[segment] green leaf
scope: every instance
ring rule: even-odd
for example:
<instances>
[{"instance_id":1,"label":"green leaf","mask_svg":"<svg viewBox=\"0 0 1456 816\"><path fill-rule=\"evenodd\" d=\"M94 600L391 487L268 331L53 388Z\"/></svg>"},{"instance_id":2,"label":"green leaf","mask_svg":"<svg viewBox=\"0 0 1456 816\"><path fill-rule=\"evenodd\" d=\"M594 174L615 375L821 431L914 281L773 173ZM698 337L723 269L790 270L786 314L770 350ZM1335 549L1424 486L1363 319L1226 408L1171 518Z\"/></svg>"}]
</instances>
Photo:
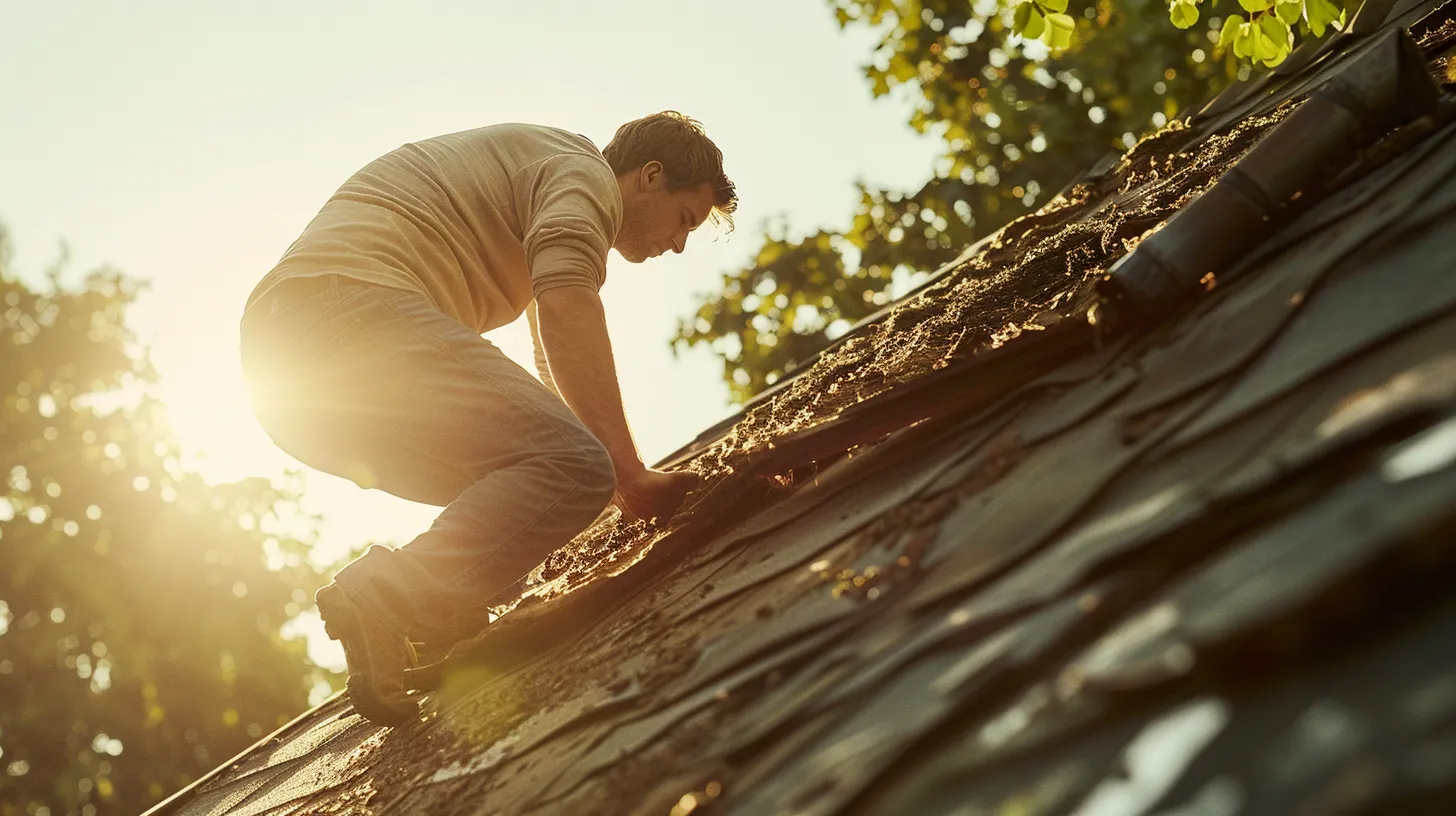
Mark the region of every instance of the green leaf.
<instances>
[{"instance_id":1,"label":"green leaf","mask_svg":"<svg viewBox=\"0 0 1456 816\"><path fill-rule=\"evenodd\" d=\"M1276 0L1275 10L1278 18L1286 24L1291 26L1297 22L1303 13L1303 0Z\"/></svg>"},{"instance_id":2,"label":"green leaf","mask_svg":"<svg viewBox=\"0 0 1456 816\"><path fill-rule=\"evenodd\" d=\"M1258 18L1255 35L1252 57L1270 66L1280 63L1289 50L1290 27L1275 15L1265 14Z\"/></svg>"},{"instance_id":3,"label":"green leaf","mask_svg":"<svg viewBox=\"0 0 1456 816\"><path fill-rule=\"evenodd\" d=\"M1252 27L1249 42L1249 52L1248 57L1253 60L1262 62L1273 57L1277 52L1273 43L1257 24Z\"/></svg>"},{"instance_id":4,"label":"green leaf","mask_svg":"<svg viewBox=\"0 0 1456 816\"><path fill-rule=\"evenodd\" d=\"M1287 53L1290 47L1292 32L1290 25L1275 14L1267 14L1260 17L1259 22L1260 27L1269 39L1282 53Z\"/></svg>"},{"instance_id":5,"label":"green leaf","mask_svg":"<svg viewBox=\"0 0 1456 816\"><path fill-rule=\"evenodd\" d=\"M1197 6L1189 0L1175 0L1170 7L1170 20L1177 28L1187 29L1193 26L1199 19L1199 11Z\"/></svg>"},{"instance_id":6,"label":"green leaf","mask_svg":"<svg viewBox=\"0 0 1456 816\"><path fill-rule=\"evenodd\" d=\"M1046 19L1040 10L1033 7L1029 16L1028 23L1022 35L1028 40L1040 38L1043 34L1046 28Z\"/></svg>"},{"instance_id":7,"label":"green leaf","mask_svg":"<svg viewBox=\"0 0 1456 816\"><path fill-rule=\"evenodd\" d=\"M1013 25L1012 30L1014 34L1021 35L1025 32L1032 8L1032 2L1023 2L1016 7L1013 13Z\"/></svg>"},{"instance_id":8,"label":"green leaf","mask_svg":"<svg viewBox=\"0 0 1456 816\"><path fill-rule=\"evenodd\" d=\"M1244 18L1235 15L1229 15L1224 21L1217 44L1219 49L1227 49L1232 45L1240 29L1240 26L1245 23Z\"/></svg>"},{"instance_id":9,"label":"green leaf","mask_svg":"<svg viewBox=\"0 0 1456 816\"><path fill-rule=\"evenodd\" d=\"M1042 39L1053 51L1067 48L1071 42L1071 38L1075 23L1072 17L1064 13L1056 13L1046 16L1047 27Z\"/></svg>"},{"instance_id":10,"label":"green leaf","mask_svg":"<svg viewBox=\"0 0 1456 816\"><path fill-rule=\"evenodd\" d=\"M1305 0L1305 20L1316 37L1322 37L1327 26L1339 19L1342 10L1330 0Z\"/></svg>"},{"instance_id":11,"label":"green leaf","mask_svg":"<svg viewBox=\"0 0 1456 816\"><path fill-rule=\"evenodd\" d=\"M1269 8L1274 4L1274 0L1239 0L1240 7L1249 12L1260 12Z\"/></svg>"},{"instance_id":12,"label":"green leaf","mask_svg":"<svg viewBox=\"0 0 1456 816\"><path fill-rule=\"evenodd\" d=\"M1040 5L1052 12L1059 13L1064 13L1068 5L1068 0L1040 0Z\"/></svg>"},{"instance_id":13,"label":"green leaf","mask_svg":"<svg viewBox=\"0 0 1456 816\"><path fill-rule=\"evenodd\" d=\"M1250 58L1253 54L1253 35L1255 28L1249 21L1242 21L1238 24L1233 44L1235 56L1239 58Z\"/></svg>"},{"instance_id":14,"label":"green leaf","mask_svg":"<svg viewBox=\"0 0 1456 816\"><path fill-rule=\"evenodd\" d=\"M1031 9L1031 19L1026 20L1026 31L1024 35L1026 39L1037 39L1043 32L1047 31L1047 17L1041 16L1041 9Z\"/></svg>"}]
</instances>

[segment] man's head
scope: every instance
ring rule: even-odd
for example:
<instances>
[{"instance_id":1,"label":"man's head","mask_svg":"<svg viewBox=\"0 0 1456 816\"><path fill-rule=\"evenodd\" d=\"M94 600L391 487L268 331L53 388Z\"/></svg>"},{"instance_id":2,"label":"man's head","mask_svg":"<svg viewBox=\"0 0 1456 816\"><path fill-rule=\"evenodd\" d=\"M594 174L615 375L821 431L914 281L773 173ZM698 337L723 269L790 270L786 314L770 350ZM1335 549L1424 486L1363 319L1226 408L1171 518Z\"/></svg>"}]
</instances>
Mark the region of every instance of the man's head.
<instances>
[{"instance_id":1,"label":"man's head","mask_svg":"<svg viewBox=\"0 0 1456 816\"><path fill-rule=\"evenodd\" d=\"M672 110L641 118L621 126L603 152L618 181L624 204L623 222L613 246L630 262L637 263L667 251L682 252L689 233L711 217L732 227L731 216L738 204L734 185L723 172L721 151L709 140L699 122Z\"/></svg>"}]
</instances>

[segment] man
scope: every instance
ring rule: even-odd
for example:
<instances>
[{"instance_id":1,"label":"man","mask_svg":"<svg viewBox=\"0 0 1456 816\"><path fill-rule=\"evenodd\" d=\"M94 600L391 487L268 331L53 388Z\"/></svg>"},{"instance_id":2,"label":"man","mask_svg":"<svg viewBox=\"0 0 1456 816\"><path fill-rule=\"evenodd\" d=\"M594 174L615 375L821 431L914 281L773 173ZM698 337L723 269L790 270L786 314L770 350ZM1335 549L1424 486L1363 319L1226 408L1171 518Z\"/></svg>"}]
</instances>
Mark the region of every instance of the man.
<instances>
[{"instance_id":1,"label":"man","mask_svg":"<svg viewBox=\"0 0 1456 816\"><path fill-rule=\"evenodd\" d=\"M613 499L639 518L668 515L699 482L694 473L651 470L641 461L625 419L600 298L609 246L633 264L684 247L690 232L710 218L729 220L738 200L719 151L696 121L670 110L625 124L602 152L583 136L551 128L520 124L497 125L407 144L366 165L335 193L250 297L241 324L241 354L253 406L261 425L281 448L308 465L411 500L445 507L430 529L400 549L373 546L315 596L329 636L342 642L349 666L349 695L358 713L380 724L399 724L417 716L417 704L404 691L403 676L412 659L409 633L473 634L481 625L485 606L592 522ZM525 312L531 325L540 382L510 361L480 334L513 321Z\"/></svg>"}]
</instances>

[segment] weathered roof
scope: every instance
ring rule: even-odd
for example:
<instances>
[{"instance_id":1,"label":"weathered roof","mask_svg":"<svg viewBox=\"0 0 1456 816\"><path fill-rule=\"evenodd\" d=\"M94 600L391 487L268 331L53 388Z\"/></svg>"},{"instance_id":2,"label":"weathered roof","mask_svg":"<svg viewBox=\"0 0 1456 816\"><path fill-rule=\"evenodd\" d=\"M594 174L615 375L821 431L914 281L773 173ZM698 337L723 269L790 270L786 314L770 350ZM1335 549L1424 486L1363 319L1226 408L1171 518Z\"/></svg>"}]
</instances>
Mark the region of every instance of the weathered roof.
<instances>
[{"instance_id":1,"label":"weathered roof","mask_svg":"<svg viewBox=\"0 0 1456 816\"><path fill-rule=\"evenodd\" d=\"M309 712L155 811L188 814L639 813L1292 814L1439 812L1456 792L1456 607L1447 588L1456 569L1456 110L1425 75L1445 76L1456 29L1451 3L1370 1L1347 33L1293 55L1290 66L1225 94L959 260L912 298L866 325L769 397L672 457L711 476L710 486L668 525L604 519L544 566L519 602L475 640L412 678L431 698L422 722L393 730L371 727L338 697Z\"/></svg>"}]
</instances>

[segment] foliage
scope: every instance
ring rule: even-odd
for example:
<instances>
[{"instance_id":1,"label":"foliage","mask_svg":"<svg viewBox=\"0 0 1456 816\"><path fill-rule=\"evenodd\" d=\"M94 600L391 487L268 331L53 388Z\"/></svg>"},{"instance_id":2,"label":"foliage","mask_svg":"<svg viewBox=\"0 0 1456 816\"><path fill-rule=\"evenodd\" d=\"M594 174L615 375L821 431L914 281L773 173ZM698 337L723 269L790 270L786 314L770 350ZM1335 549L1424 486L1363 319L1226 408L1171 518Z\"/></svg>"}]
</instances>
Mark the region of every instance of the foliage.
<instances>
[{"instance_id":1,"label":"foliage","mask_svg":"<svg viewBox=\"0 0 1456 816\"><path fill-rule=\"evenodd\" d=\"M674 347L707 343L724 359L724 377L735 399L743 402L810 357L833 338L981 238L1042 203L1105 156L1126 150L1146 130L1168 126L1176 114L1250 72L1249 58L1268 64L1283 58L1290 40L1283 29L1298 4L1301 26L1317 36L1346 15L1339 0L1218 0L1228 17L1202 17L1196 0L1092 0L1069 6L1068 0L829 0L841 27L866 26L880 36L865 73L875 96L899 94L913 102L912 128L942 137L946 148L930 179L918 190L898 192L858 185L858 202L847 230L821 229L797 238L782 224L766 227L763 248L750 263L723 276L721 290L706 294L697 313L680 321ZM1212 9L1215 0L1201 0L1202 10Z\"/></svg>"},{"instance_id":2,"label":"foliage","mask_svg":"<svg viewBox=\"0 0 1456 816\"><path fill-rule=\"evenodd\" d=\"M1015 7L1012 32L1028 40L1040 40L1050 48L1056 50L1065 49L1070 45L1075 24L1074 18L1067 13L1067 0L1026 0ZM1179 28L1189 28L1186 24Z\"/></svg>"},{"instance_id":3,"label":"foliage","mask_svg":"<svg viewBox=\"0 0 1456 816\"><path fill-rule=\"evenodd\" d=\"M1216 45L1221 52L1231 48L1236 57L1272 67L1281 63L1294 48L1297 30L1301 37L1322 38L1330 27L1341 29L1345 26L1347 12L1353 12L1354 6L1345 8L1330 0L1236 0L1245 15L1234 13L1225 18ZM1039 39L1054 51L1070 47L1074 22L1066 12L1067 0L1023 0L1015 8L1012 32L1027 39ZM1189 29L1199 21L1202 0L1169 0L1169 20L1179 29Z\"/></svg>"},{"instance_id":4,"label":"foliage","mask_svg":"<svg viewBox=\"0 0 1456 816\"><path fill-rule=\"evenodd\" d=\"M303 643L283 639L279 630L307 601L320 576L303 558L304 542L270 531L293 506L294 495L259 478L214 487L183 467L161 406L147 390L154 374L123 319L140 286L112 270L95 271L76 288L63 288L54 269L47 286L33 287L10 274L7 236L0 231L0 443L4 490L0 498L0 731L0 814L135 814L202 774L306 707L310 684L321 675L305 660Z\"/></svg>"},{"instance_id":5,"label":"foliage","mask_svg":"<svg viewBox=\"0 0 1456 816\"><path fill-rule=\"evenodd\" d=\"M1217 45L1219 49L1231 48L1237 58L1260 62L1270 67L1280 64L1291 52L1295 44L1295 32L1299 30L1301 39L1311 35L1317 39L1323 37L1328 28L1344 28L1347 10L1329 0L1237 0L1246 15L1232 14L1224 19ZM1170 19L1178 28L1189 28L1198 21L1200 0L1171 0Z\"/></svg>"}]
</instances>

